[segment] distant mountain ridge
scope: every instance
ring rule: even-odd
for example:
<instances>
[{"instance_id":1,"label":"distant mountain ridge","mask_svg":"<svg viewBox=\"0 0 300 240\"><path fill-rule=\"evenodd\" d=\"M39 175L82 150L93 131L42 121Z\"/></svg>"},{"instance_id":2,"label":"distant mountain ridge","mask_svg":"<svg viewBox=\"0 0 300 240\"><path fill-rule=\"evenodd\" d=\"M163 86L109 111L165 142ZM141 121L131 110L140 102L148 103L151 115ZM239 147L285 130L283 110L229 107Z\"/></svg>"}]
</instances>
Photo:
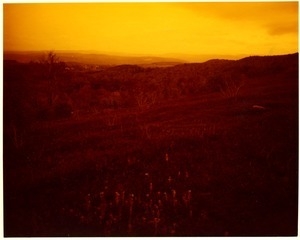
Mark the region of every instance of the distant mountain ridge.
<instances>
[{"instance_id":1,"label":"distant mountain ridge","mask_svg":"<svg viewBox=\"0 0 300 240\"><path fill-rule=\"evenodd\" d=\"M163 57L147 56L122 56L112 55L97 53L86 53L64 52L58 51L56 53L60 60L66 62L73 62L84 64L107 65L120 65L124 64L139 65L146 65L150 64L159 65L174 65L179 64L187 62L180 59ZM32 61L37 61L42 60L45 56L47 52L39 51L35 51L37 52L32 51L20 52L8 51L4 53L4 60L15 60L24 63Z\"/></svg>"},{"instance_id":2,"label":"distant mountain ridge","mask_svg":"<svg viewBox=\"0 0 300 240\"><path fill-rule=\"evenodd\" d=\"M134 56L112 55L99 53L85 52L81 52L55 51L60 60L67 63L72 63L92 65L114 66L123 65L137 65L141 67L169 67L187 65L191 68L194 64L214 65L218 66L221 65L227 65L235 62L239 62L239 65L247 64L251 63L258 66L264 62L269 62L278 58L283 60L282 64L285 65L284 61L288 56L299 55L297 53L278 55L256 56L258 55L250 56L245 56L238 59L228 58L224 58L227 56L220 56L210 55L216 57L210 59L204 60L208 55L199 56L203 61L188 62L190 61L177 58L158 56L142 56L138 55ZM46 58L47 51L6 51L3 55L3 60L13 60L21 63L36 62Z\"/></svg>"}]
</instances>

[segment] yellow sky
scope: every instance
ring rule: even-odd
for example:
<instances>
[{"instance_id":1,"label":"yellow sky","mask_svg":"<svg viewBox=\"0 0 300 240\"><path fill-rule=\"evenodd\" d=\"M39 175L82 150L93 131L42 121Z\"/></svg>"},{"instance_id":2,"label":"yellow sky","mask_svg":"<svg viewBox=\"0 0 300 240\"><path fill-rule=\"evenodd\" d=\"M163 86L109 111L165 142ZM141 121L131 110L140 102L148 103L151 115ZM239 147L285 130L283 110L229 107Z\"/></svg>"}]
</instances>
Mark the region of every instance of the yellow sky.
<instances>
[{"instance_id":1,"label":"yellow sky","mask_svg":"<svg viewBox=\"0 0 300 240\"><path fill-rule=\"evenodd\" d=\"M73 3L4 4L3 8L4 14L4 27L3 34L4 50L92 50L119 53L140 54L164 54L171 53L194 54L231 54L263 55L292 53L298 51L298 2L278 2L268 3L255 2L245 3L241 2L235 3L147 3Z\"/></svg>"}]
</instances>

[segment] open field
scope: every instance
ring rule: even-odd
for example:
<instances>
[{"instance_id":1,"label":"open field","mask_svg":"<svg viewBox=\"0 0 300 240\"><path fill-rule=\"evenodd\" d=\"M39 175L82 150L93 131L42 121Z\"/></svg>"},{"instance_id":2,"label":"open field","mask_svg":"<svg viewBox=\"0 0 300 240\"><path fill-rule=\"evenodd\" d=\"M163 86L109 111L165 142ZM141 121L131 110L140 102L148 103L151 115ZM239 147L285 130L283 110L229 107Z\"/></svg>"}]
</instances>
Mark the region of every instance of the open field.
<instances>
[{"instance_id":1,"label":"open field","mask_svg":"<svg viewBox=\"0 0 300 240\"><path fill-rule=\"evenodd\" d=\"M284 66L278 71L263 70L256 75L249 71L237 94L231 97L222 90L206 87L194 93L190 90L187 94L178 94L175 90L168 93L170 97L153 102L145 101L146 107L141 102L144 98L137 98L137 105L130 105L132 92L120 90L122 96L128 96L128 103L116 93L112 104L105 102L106 106L93 105L86 111L85 105L80 108L98 89L97 85L98 73L82 72L74 77L72 83L63 83L62 89L73 97L71 113L59 118L38 112L37 119L23 117L25 109L30 109L22 99L29 99L37 91L47 96L45 84L33 79L30 86L10 79L13 75L10 70L4 71L4 224L5 236L147 236L297 236L298 202L298 70L286 71ZM87 77L93 88L85 93L82 83ZM181 64L165 71L180 73ZM104 85L105 81L101 84L112 92L116 92L113 86ZM298 67L298 54L292 58ZM68 91L69 85L80 90ZM14 103L15 114L9 106ZM18 96L22 101L11 101ZM22 92L30 88L28 95ZM125 82L129 90L131 83ZM166 89L173 88L168 84Z\"/></svg>"}]
</instances>

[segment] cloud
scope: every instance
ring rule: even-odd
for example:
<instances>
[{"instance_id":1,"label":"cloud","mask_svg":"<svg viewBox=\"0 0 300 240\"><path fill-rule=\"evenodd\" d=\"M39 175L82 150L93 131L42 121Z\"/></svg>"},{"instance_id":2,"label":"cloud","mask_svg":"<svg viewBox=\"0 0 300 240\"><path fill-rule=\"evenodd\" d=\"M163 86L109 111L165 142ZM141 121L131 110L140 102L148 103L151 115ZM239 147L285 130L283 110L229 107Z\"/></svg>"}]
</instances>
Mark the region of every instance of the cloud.
<instances>
[{"instance_id":1,"label":"cloud","mask_svg":"<svg viewBox=\"0 0 300 240\"><path fill-rule=\"evenodd\" d=\"M181 5L185 8L190 10L194 14L200 16L213 17L221 20L235 22L238 24L244 24L245 27L252 25L253 26L264 28L269 35L278 35L292 33L298 33L298 2L234 2L228 3L224 2L212 3L202 3L188 3Z\"/></svg>"},{"instance_id":2,"label":"cloud","mask_svg":"<svg viewBox=\"0 0 300 240\"><path fill-rule=\"evenodd\" d=\"M279 35L292 34L298 34L298 24L294 22L281 23L280 21L280 23L270 24L266 26L266 28L269 34L273 36Z\"/></svg>"}]
</instances>

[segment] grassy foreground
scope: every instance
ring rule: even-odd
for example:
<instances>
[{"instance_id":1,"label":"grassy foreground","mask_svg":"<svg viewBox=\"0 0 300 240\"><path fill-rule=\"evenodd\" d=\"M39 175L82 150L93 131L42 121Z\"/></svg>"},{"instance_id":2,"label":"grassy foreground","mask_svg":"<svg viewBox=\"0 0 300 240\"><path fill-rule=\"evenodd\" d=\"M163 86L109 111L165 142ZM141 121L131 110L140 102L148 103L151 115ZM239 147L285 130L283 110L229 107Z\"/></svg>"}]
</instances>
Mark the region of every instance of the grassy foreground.
<instances>
[{"instance_id":1,"label":"grassy foreground","mask_svg":"<svg viewBox=\"0 0 300 240\"><path fill-rule=\"evenodd\" d=\"M84 116L71 117L66 119L34 123L21 139L15 138L13 134L5 139L4 152L4 210L5 223L4 228L6 236L179 236L291 236L297 234L298 188L298 85L296 77L282 74L252 78L243 86L236 98L227 98L219 93L190 96L168 101L144 111L133 108L109 110Z\"/></svg>"}]
</instances>

